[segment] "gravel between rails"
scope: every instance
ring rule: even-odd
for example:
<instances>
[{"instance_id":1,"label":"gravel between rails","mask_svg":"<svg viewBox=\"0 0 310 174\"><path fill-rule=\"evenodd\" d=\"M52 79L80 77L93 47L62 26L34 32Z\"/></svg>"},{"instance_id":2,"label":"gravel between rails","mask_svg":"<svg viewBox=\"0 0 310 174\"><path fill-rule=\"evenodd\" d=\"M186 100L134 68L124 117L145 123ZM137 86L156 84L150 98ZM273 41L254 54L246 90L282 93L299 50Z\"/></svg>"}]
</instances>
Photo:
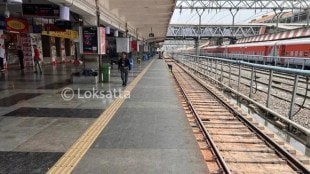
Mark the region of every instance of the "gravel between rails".
<instances>
[{"instance_id":1,"label":"gravel between rails","mask_svg":"<svg viewBox=\"0 0 310 174\"><path fill-rule=\"evenodd\" d=\"M294 82L295 81L279 77L273 77L274 81L280 82L280 84L272 83L280 88L279 89L273 88L271 94L275 96L270 97L271 104L270 107L271 109L280 114L287 117L290 109L290 103L292 96L292 94L280 89L281 88L286 89L292 91ZM264 105L266 105L267 94L268 90L269 75L261 73L258 71L255 76L259 76L259 79L256 79L266 84L257 84L257 87L259 90L252 94L252 98L256 101ZM305 104L306 108L302 108L297 114L293 116L292 120L301 125L309 129L310 129L310 104L309 99L306 99ZM242 76L246 78L242 78L241 77L240 84L240 92L245 95L249 96L250 90L249 86L250 84L250 80L246 79L247 78L251 78L251 72L247 70L242 68L241 71ZM237 90L238 86L238 77L231 74L231 87ZM306 83L298 83L298 93L304 95L306 91ZM227 72L223 72L223 82L228 85L229 83L229 76ZM296 103L302 105L304 101L304 97L300 96L296 96ZM217 79L220 79L221 75L221 66L219 63L217 66ZM231 66L231 72L237 74L239 73L239 69L235 67ZM213 73L210 73L210 66L209 69L209 75L211 74L215 78L215 67L213 64ZM229 72L229 66L224 64L223 70ZM293 112L294 114L300 107L295 104ZM205 71L207 74L207 71L202 69L207 66L202 65L199 71ZM310 96L310 92L309 90L307 96ZM282 98L286 100L278 99ZM255 88L252 89L255 91Z\"/></svg>"}]
</instances>

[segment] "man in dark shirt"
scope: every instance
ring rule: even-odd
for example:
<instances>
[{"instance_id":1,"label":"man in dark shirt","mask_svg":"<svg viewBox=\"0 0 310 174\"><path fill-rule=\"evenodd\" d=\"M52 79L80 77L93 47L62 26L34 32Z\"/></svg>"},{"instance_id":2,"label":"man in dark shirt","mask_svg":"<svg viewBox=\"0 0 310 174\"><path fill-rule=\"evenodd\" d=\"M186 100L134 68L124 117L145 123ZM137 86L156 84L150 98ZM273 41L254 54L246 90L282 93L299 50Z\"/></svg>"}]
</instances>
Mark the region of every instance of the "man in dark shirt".
<instances>
[{"instance_id":1,"label":"man in dark shirt","mask_svg":"<svg viewBox=\"0 0 310 174\"><path fill-rule=\"evenodd\" d=\"M20 64L20 67L22 71L24 68L24 55L22 50L20 46L18 48L18 56Z\"/></svg>"},{"instance_id":2,"label":"man in dark shirt","mask_svg":"<svg viewBox=\"0 0 310 174\"><path fill-rule=\"evenodd\" d=\"M121 73L121 77L123 84L121 85L125 86L127 85L128 79L128 73L130 69L130 63L128 57L127 59L127 54L126 52L122 52L121 57L121 58L118 63L118 69L119 69Z\"/></svg>"}]
</instances>

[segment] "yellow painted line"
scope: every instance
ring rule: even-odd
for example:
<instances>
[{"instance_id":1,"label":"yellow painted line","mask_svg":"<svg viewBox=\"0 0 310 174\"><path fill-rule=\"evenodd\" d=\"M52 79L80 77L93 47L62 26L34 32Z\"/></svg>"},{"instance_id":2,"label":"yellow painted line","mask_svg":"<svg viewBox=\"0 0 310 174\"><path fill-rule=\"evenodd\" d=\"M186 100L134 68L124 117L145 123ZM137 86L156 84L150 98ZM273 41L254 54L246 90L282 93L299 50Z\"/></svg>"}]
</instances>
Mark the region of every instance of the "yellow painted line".
<instances>
[{"instance_id":1,"label":"yellow painted line","mask_svg":"<svg viewBox=\"0 0 310 174\"><path fill-rule=\"evenodd\" d=\"M132 91L148 70L155 60L154 58L145 69L130 83L120 95L124 98L117 98L97 119L78 139L69 149L54 165L47 173L50 174L56 174L62 173L64 174L71 173L78 163L86 153L91 146L102 131L113 117L117 111L126 99L128 96L127 94Z\"/></svg>"}]
</instances>

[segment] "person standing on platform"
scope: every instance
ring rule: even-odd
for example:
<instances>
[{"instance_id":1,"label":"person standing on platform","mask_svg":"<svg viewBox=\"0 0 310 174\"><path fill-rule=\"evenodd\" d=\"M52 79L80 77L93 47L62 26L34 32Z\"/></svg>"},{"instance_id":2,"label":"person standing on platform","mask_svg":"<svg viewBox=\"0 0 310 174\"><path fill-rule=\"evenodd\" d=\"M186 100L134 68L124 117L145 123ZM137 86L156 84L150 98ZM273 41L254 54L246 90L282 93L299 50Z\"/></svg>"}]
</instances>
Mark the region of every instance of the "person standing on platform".
<instances>
[{"instance_id":1,"label":"person standing on platform","mask_svg":"<svg viewBox=\"0 0 310 174\"><path fill-rule=\"evenodd\" d=\"M40 73L41 74L42 74L41 65L40 67L40 62L41 58L40 60L40 54L39 50L36 45L33 45L34 51L34 59L35 69L34 73L37 73L37 65L39 67Z\"/></svg>"},{"instance_id":2,"label":"person standing on platform","mask_svg":"<svg viewBox=\"0 0 310 174\"><path fill-rule=\"evenodd\" d=\"M129 69L132 70L133 68L133 61L134 59L133 54L131 51L128 56L129 61L130 65Z\"/></svg>"},{"instance_id":3,"label":"person standing on platform","mask_svg":"<svg viewBox=\"0 0 310 174\"><path fill-rule=\"evenodd\" d=\"M1 48L2 46L2 44L0 44L0 71L3 72L5 71L4 66L4 60L3 49Z\"/></svg>"},{"instance_id":4,"label":"person standing on platform","mask_svg":"<svg viewBox=\"0 0 310 174\"><path fill-rule=\"evenodd\" d=\"M20 67L22 71L24 68L24 55L22 50L20 46L18 48L18 56L20 64Z\"/></svg>"},{"instance_id":5,"label":"person standing on platform","mask_svg":"<svg viewBox=\"0 0 310 174\"><path fill-rule=\"evenodd\" d=\"M121 57L121 58L118 63L118 69L120 70L121 74L121 78L123 83L121 84L124 86L126 86L128 81L128 73L130 69L130 63L128 57L127 59L127 54L126 52L122 52Z\"/></svg>"}]
</instances>

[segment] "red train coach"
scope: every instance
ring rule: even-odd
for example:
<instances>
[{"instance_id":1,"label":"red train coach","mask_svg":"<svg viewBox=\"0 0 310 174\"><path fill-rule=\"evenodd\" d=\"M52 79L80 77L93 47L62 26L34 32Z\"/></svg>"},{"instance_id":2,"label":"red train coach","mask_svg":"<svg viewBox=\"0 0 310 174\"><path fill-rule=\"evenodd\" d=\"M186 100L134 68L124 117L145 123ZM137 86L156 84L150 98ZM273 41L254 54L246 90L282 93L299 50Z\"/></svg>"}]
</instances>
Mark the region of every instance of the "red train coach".
<instances>
[{"instance_id":1,"label":"red train coach","mask_svg":"<svg viewBox=\"0 0 310 174\"><path fill-rule=\"evenodd\" d=\"M297 59L303 58L301 59L308 58L310 62L310 38L302 38L298 39L281 40L273 41L260 42L250 43L238 44L222 46L217 46L203 47L201 51L202 54L215 53L222 53L234 55L249 55L255 57L260 56L265 58L270 57L275 57L280 58L281 63L285 63L283 58ZM301 64L300 60L298 64Z\"/></svg>"}]
</instances>

